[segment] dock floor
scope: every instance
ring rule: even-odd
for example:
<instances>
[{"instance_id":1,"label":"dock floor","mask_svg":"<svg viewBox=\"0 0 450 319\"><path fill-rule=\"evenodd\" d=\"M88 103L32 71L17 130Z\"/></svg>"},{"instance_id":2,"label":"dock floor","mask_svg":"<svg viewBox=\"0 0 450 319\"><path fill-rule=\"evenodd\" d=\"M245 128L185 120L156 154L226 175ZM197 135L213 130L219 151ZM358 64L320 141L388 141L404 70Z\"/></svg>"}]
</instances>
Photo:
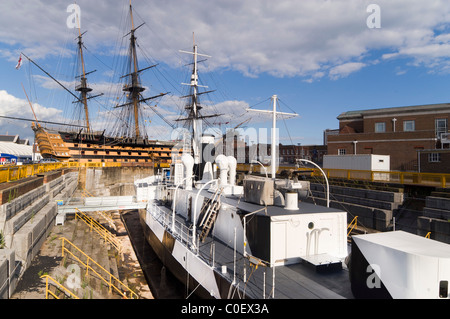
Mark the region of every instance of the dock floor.
<instances>
[{"instance_id":1,"label":"dock floor","mask_svg":"<svg viewBox=\"0 0 450 319\"><path fill-rule=\"evenodd\" d=\"M88 226L74 219L69 219L65 221L64 225L58 225L54 226L51 232L42 246L39 253L33 260L21 278L15 291L10 299L45 299L45 280L39 277L47 274L62 281L62 278L67 278L67 269L61 264L63 259L60 238L64 237L83 247L92 247L91 251L86 253L101 265L109 264L105 267L111 269L113 275L117 276L143 299L154 299L149 287L134 250L126 229L120 217L119 213L112 214L117 229L116 235L123 245L123 261L118 258L111 258L112 253L95 232L89 232ZM95 288L95 285L82 283L84 292L78 296L82 299L111 299L122 298L118 295L113 293L108 293L108 289ZM91 286L91 290L87 293L87 289L86 285ZM73 260L65 264L76 264ZM85 269L80 265L81 273ZM114 260L118 261L114 266ZM72 266L76 269L77 266Z\"/></svg>"}]
</instances>

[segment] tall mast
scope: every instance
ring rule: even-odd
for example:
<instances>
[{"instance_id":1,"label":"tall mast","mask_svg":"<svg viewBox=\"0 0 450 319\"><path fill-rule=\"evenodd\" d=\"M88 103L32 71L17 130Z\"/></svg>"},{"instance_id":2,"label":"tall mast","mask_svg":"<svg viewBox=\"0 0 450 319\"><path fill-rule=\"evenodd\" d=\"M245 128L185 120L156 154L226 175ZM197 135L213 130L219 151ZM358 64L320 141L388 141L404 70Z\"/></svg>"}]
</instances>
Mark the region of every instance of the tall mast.
<instances>
[{"instance_id":1,"label":"tall mast","mask_svg":"<svg viewBox=\"0 0 450 319\"><path fill-rule=\"evenodd\" d=\"M136 29L134 25L133 14L131 0L130 1L130 14L132 27L131 31L130 42L130 49L132 68L133 71L130 73L131 79L131 85L124 86L124 91L129 91L129 97L132 101L134 118L135 130L135 137L138 138L140 137L139 122L139 99L140 93L145 90L140 84L138 73L138 66L136 50L136 40L135 33Z\"/></svg>"},{"instance_id":2,"label":"tall mast","mask_svg":"<svg viewBox=\"0 0 450 319\"><path fill-rule=\"evenodd\" d=\"M80 25L78 19L78 15L77 17L79 34L78 39L78 43L80 58L81 65L82 69L82 73L80 79L80 84L76 86L76 91L82 92L81 93L81 100L83 104L85 113L85 123L87 128L87 132L89 135L90 131L89 114L87 100L88 100L87 95L87 93L92 91L92 89L87 86L87 82L84 62L83 49L82 35L85 33L81 34Z\"/></svg>"},{"instance_id":3,"label":"tall mast","mask_svg":"<svg viewBox=\"0 0 450 319\"><path fill-rule=\"evenodd\" d=\"M123 104L114 106L115 108L124 107L132 107L134 110L127 110L127 116L132 114L134 120L134 138L140 138L142 134L139 125L139 113L140 103L164 96L169 93L161 93L155 96L143 98L141 94L146 89L141 85L139 76L142 71L155 67L157 64L141 69L138 68L138 61L137 56L135 31L145 23L143 23L135 28L134 22L132 5L130 0L129 11L130 9L131 27L131 31L126 35L130 34L129 61L128 60L129 65L128 74L122 76L121 78L130 77L123 87L123 92L127 92L127 102ZM129 136L133 134L126 129L123 135Z\"/></svg>"},{"instance_id":4,"label":"tall mast","mask_svg":"<svg viewBox=\"0 0 450 319\"><path fill-rule=\"evenodd\" d=\"M191 97L190 104L186 108L189 112L188 117L184 119L179 119L176 121L187 121L192 122L192 131L193 137L192 142L192 146L194 161L195 164L199 164L201 161L201 154L200 150L201 140L201 122L198 120L208 117L214 117L219 116L218 114L206 116L201 116L199 112L201 108L198 101L198 95L208 93L212 91L204 92L199 92L198 89L200 87L207 88L207 86L203 86L198 84L198 57L201 56L210 58L211 56L206 55L198 53L198 47L195 42L195 38L193 35L193 48L192 52L184 51L180 50L180 52L194 55L193 56L193 69L190 84L182 83L183 85L187 85L191 87L191 94L185 97Z\"/></svg>"},{"instance_id":5,"label":"tall mast","mask_svg":"<svg viewBox=\"0 0 450 319\"><path fill-rule=\"evenodd\" d=\"M195 37L193 34L193 52L194 62L193 71L190 84L193 91L192 96L192 109L191 109L193 121L192 120L193 138L193 143L192 148L193 146L194 163L199 165L200 161L200 150L199 148L201 143L197 125L199 124L197 120L198 118L197 98L198 88L198 47L195 43Z\"/></svg>"}]
</instances>

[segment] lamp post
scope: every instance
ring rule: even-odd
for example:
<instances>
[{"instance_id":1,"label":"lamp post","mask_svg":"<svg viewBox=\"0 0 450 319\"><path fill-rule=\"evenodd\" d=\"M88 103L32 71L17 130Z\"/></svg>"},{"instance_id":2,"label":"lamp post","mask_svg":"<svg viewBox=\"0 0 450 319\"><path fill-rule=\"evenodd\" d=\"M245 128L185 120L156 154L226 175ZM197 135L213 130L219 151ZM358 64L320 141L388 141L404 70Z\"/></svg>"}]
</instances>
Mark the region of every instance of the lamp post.
<instances>
[{"instance_id":1,"label":"lamp post","mask_svg":"<svg viewBox=\"0 0 450 319\"><path fill-rule=\"evenodd\" d=\"M265 172L266 178L268 178L268 173L266 167L260 162L256 160L252 160L251 163L251 164L256 163L262 166Z\"/></svg>"},{"instance_id":2,"label":"lamp post","mask_svg":"<svg viewBox=\"0 0 450 319\"><path fill-rule=\"evenodd\" d=\"M328 179L326 175L322 169L315 163L311 161L304 159L297 159L297 161L301 161L309 163L315 166L320 170L324 177L326 181L327 191L327 207L329 207L329 184Z\"/></svg>"}]
</instances>

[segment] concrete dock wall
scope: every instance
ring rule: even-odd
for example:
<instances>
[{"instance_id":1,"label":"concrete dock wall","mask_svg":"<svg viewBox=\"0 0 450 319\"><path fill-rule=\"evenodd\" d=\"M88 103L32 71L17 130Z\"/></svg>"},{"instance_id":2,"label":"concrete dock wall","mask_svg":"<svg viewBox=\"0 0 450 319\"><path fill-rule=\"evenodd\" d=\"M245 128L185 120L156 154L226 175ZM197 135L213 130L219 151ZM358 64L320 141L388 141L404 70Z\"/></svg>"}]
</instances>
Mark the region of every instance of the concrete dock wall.
<instances>
[{"instance_id":1,"label":"concrete dock wall","mask_svg":"<svg viewBox=\"0 0 450 319\"><path fill-rule=\"evenodd\" d=\"M384 231L388 230L393 216L393 211L403 204L404 194L401 192L387 191L330 185L330 207L340 209L349 212L348 217L348 222L351 222L354 216L358 216L358 224L362 226L380 231ZM324 185L319 183L310 183L311 196L306 199L307 202L315 203L319 205L326 206L326 189Z\"/></svg>"},{"instance_id":2,"label":"concrete dock wall","mask_svg":"<svg viewBox=\"0 0 450 319\"><path fill-rule=\"evenodd\" d=\"M15 275L17 267L18 266L15 260L15 255L14 250L8 249L0 249L0 299L8 299L12 294L18 282L18 276Z\"/></svg>"},{"instance_id":3,"label":"concrete dock wall","mask_svg":"<svg viewBox=\"0 0 450 319\"><path fill-rule=\"evenodd\" d=\"M418 218L418 235L426 236L430 231L430 238L433 239L450 244L450 191L447 190L443 191L432 192L431 196L427 196L425 202L425 206L423 209L423 216Z\"/></svg>"},{"instance_id":4,"label":"concrete dock wall","mask_svg":"<svg viewBox=\"0 0 450 319\"><path fill-rule=\"evenodd\" d=\"M79 187L86 190L94 196L124 196L135 195L134 181L143 178L154 175L154 171L153 167L129 166L131 167L108 167L84 168L80 170Z\"/></svg>"},{"instance_id":5,"label":"concrete dock wall","mask_svg":"<svg viewBox=\"0 0 450 319\"><path fill-rule=\"evenodd\" d=\"M9 298L16 288L18 280L30 264L32 260L38 253L42 245L55 224L55 218L58 212L57 205L57 201L62 200L64 201L71 197L77 186L78 172L67 172L67 174L61 175L52 174L42 177L42 181L47 183L30 190L26 193L0 206L0 227L4 240L5 248L0 250L0 298ZM20 273L16 270L20 269Z\"/></svg>"}]
</instances>

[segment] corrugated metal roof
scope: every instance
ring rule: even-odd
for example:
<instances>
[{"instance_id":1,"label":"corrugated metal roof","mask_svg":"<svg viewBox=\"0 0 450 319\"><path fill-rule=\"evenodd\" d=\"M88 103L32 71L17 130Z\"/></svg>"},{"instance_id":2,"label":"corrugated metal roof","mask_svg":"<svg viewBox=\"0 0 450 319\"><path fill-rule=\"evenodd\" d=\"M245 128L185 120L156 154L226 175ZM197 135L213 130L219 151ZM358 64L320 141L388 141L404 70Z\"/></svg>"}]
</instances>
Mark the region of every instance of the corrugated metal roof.
<instances>
[{"instance_id":1,"label":"corrugated metal roof","mask_svg":"<svg viewBox=\"0 0 450 319\"><path fill-rule=\"evenodd\" d=\"M13 155L18 156L29 156L31 157L33 153L33 150L31 145L27 145L19 144L8 142L0 142L0 153L4 153Z\"/></svg>"}]
</instances>

